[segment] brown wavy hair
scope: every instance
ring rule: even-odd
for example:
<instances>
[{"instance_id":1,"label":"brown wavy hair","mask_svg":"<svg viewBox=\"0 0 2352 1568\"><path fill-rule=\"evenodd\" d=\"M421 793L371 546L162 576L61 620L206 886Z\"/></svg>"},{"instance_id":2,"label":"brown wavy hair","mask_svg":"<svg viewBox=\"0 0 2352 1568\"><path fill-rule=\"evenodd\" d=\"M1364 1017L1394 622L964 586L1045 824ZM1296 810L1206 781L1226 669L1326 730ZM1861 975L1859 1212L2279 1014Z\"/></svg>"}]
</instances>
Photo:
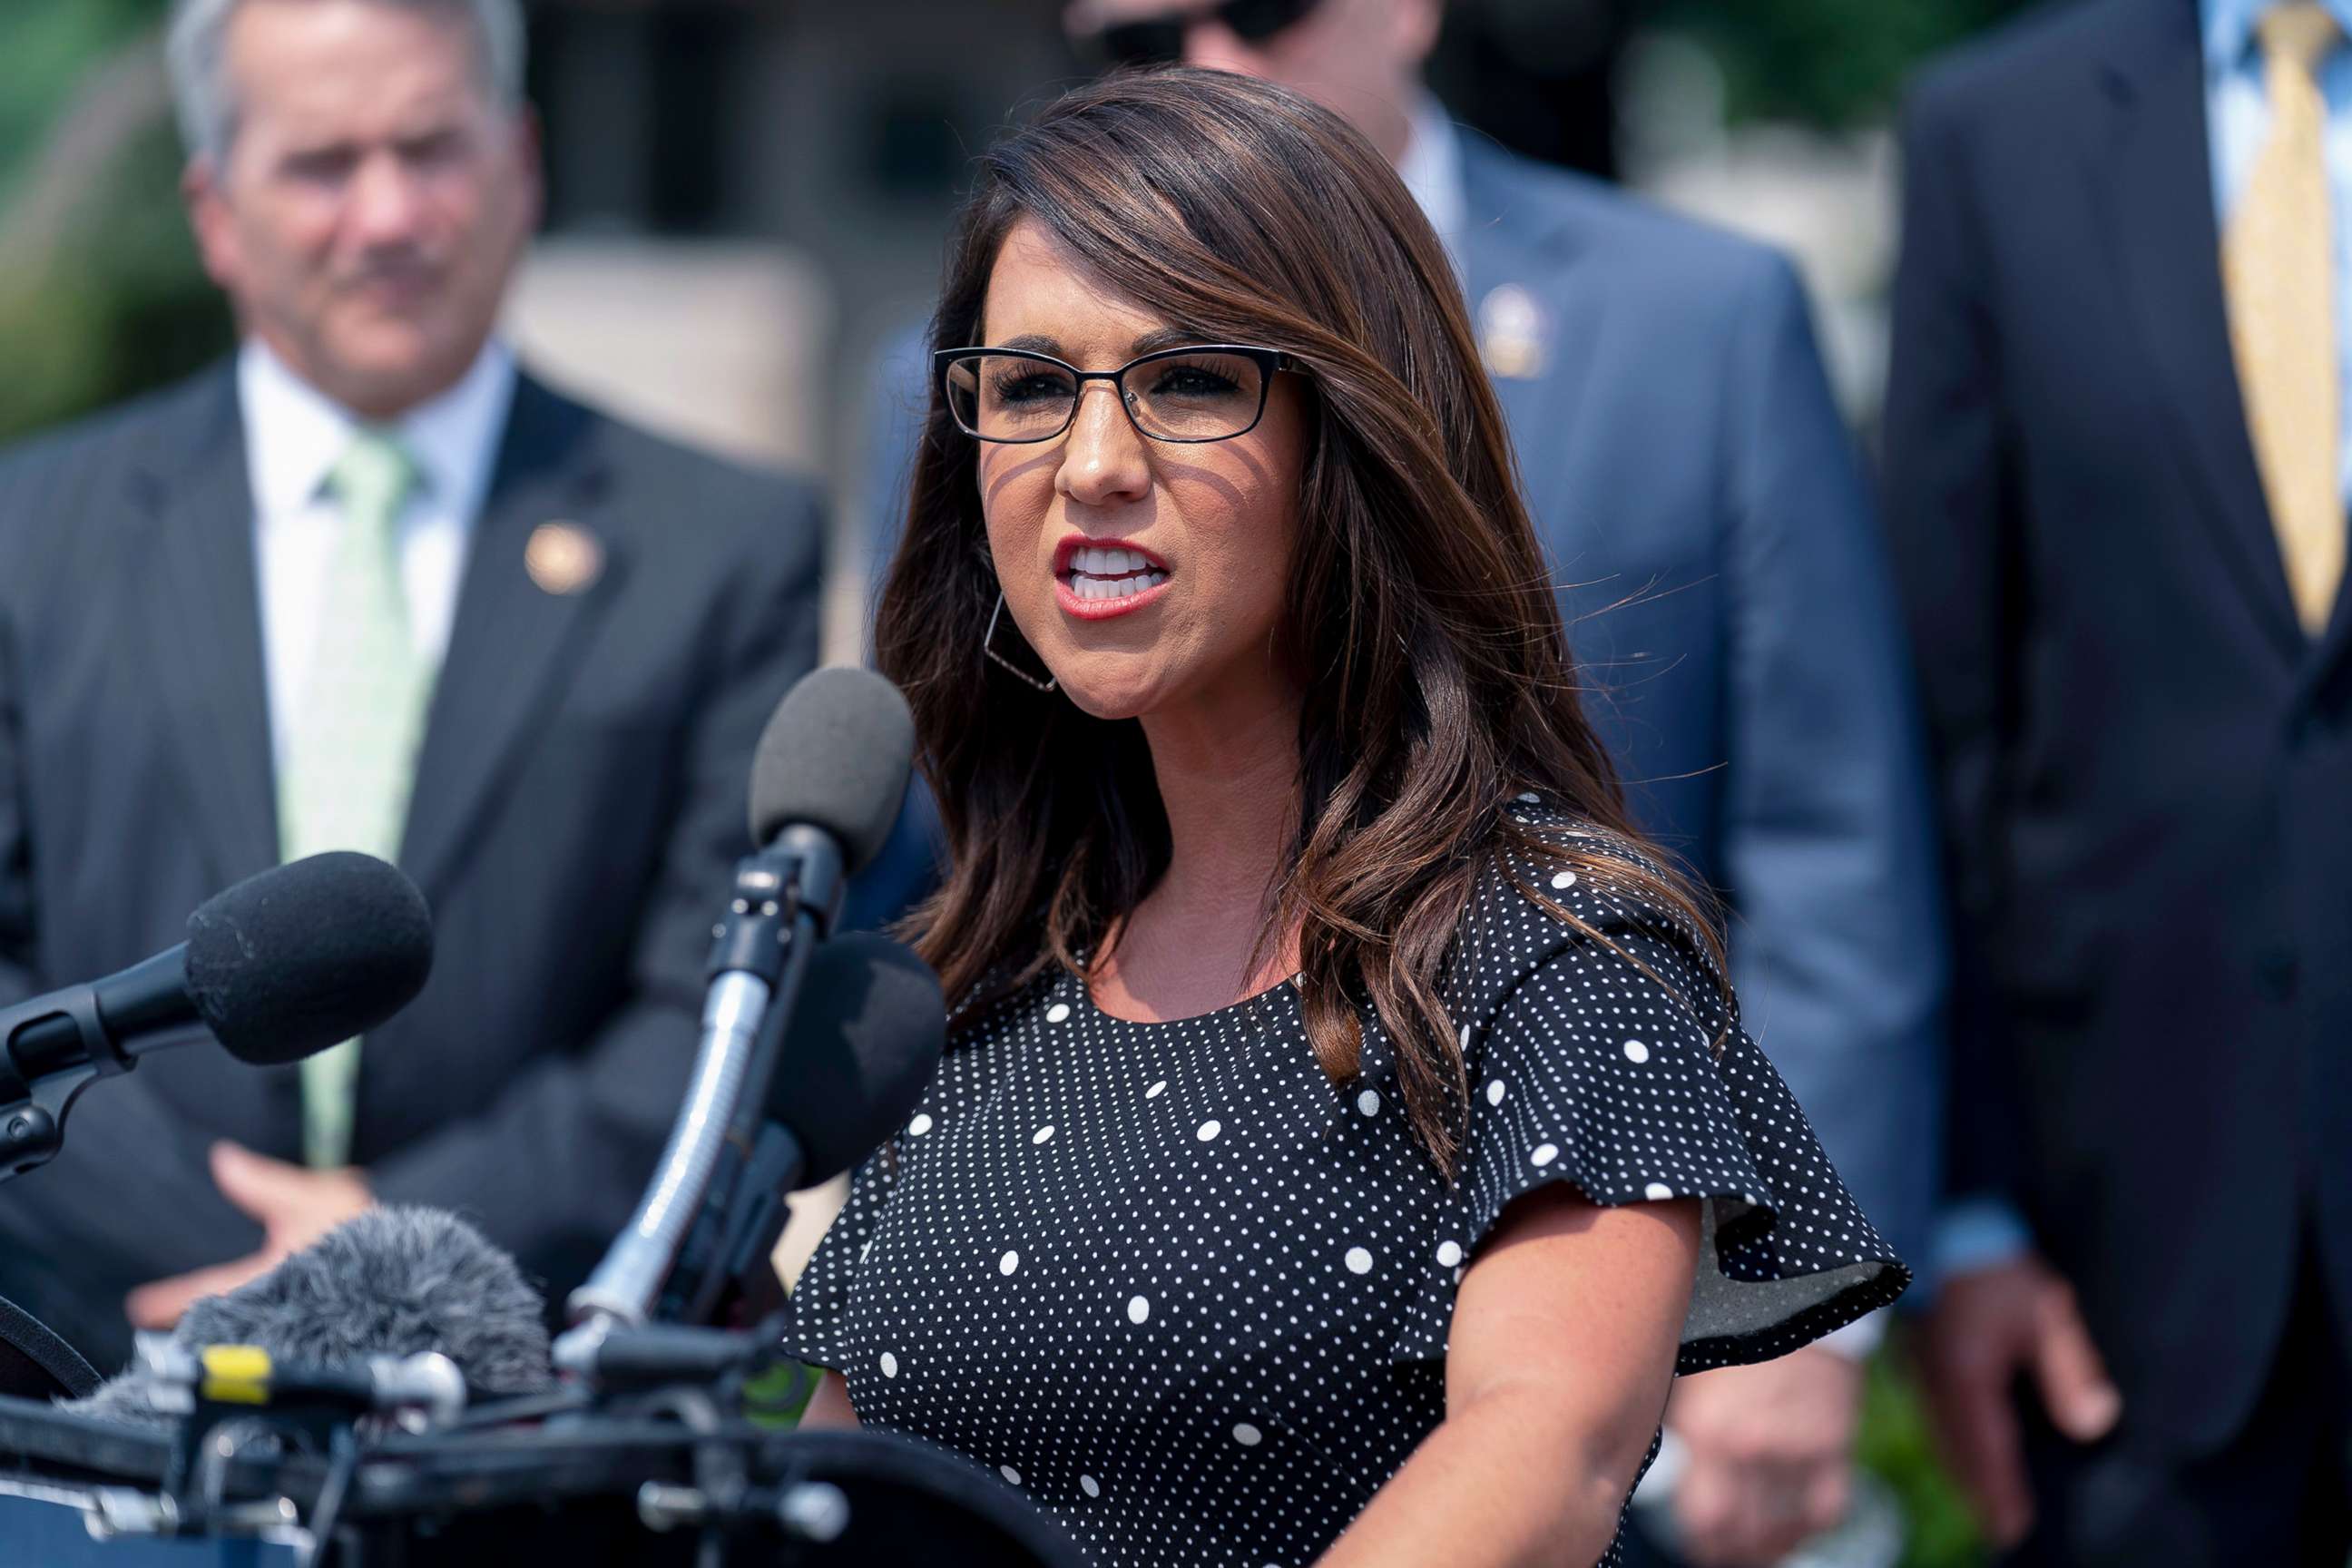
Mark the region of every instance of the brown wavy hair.
<instances>
[{"instance_id":1,"label":"brown wavy hair","mask_svg":"<svg viewBox=\"0 0 2352 1568\"><path fill-rule=\"evenodd\" d=\"M1590 870L1694 927L1721 963L1714 917L1675 876L1519 822L1506 805L1532 788L1591 824L1633 839L1612 763L1583 717L1563 626L1447 253L1392 169L1346 121L1290 90L1223 72L1172 68L1112 76L1058 99L986 153L953 233L931 346L974 345L992 267L1009 230L1034 218L1117 293L1208 341L1264 344L1290 353L1311 379L1297 547L1283 626L1305 682L1295 843L1270 891L1266 942L1299 931L1303 1012L1313 1054L1335 1084L1356 1077L1367 1005L1392 1039L1407 1114L1439 1170L1452 1176L1467 1100L1463 1058L1440 992L1451 946L1480 872L1510 849ZM899 545L877 606L877 658L913 704L921 768L938 799L950 857L944 884L906 927L966 1018L1057 964L1075 973L1155 885L1170 858L1169 832L1140 724L1102 721L1009 678L980 652L998 595L976 480L976 443L955 428L935 381ZM1008 616L996 631L998 651L1035 666Z\"/></svg>"}]
</instances>

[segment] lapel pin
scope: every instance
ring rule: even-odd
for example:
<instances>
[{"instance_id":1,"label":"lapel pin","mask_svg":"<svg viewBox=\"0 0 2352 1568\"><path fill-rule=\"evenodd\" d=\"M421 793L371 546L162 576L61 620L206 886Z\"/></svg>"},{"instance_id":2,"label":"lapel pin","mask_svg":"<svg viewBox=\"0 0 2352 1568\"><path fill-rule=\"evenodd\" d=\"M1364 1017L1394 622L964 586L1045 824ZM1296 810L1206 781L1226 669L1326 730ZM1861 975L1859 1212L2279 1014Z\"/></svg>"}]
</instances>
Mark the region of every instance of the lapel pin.
<instances>
[{"instance_id":1,"label":"lapel pin","mask_svg":"<svg viewBox=\"0 0 2352 1568\"><path fill-rule=\"evenodd\" d=\"M592 585L600 575L604 565L604 549L597 537L575 522L555 521L540 524L530 536L524 554L524 565L530 579L543 591L557 596L576 595Z\"/></svg>"},{"instance_id":2,"label":"lapel pin","mask_svg":"<svg viewBox=\"0 0 2352 1568\"><path fill-rule=\"evenodd\" d=\"M1519 380L1536 379L1543 374L1547 357L1547 332L1543 308L1528 289L1517 283L1505 283L1489 291L1479 306L1477 321L1481 353L1491 374L1501 378Z\"/></svg>"}]
</instances>

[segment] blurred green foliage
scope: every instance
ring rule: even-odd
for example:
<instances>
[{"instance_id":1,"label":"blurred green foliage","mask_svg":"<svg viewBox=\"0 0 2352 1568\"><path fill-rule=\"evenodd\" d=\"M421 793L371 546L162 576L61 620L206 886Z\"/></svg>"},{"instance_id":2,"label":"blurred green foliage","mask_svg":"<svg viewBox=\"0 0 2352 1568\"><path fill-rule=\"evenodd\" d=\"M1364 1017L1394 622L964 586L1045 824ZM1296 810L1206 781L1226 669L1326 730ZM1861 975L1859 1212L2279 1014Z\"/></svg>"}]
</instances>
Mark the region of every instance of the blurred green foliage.
<instances>
[{"instance_id":1,"label":"blurred green foliage","mask_svg":"<svg viewBox=\"0 0 2352 1568\"><path fill-rule=\"evenodd\" d=\"M186 374L223 352L234 338L226 309L201 272L174 191L181 159L159 72L139 67L152 58L163 9L161 0L9 0L0 6L0 441L56 423ZM58 138L77 119L105 121L61 158ZM96 114L85 111L100 91L110 99Z\"/></svg>"},{"instance_id":2,"label":"blurred green foliage","mask_svg":"<svg viewBox=\"0 0 2352 1568\"><path fill-rule=\"evenodd\" d=\"M1898 1350L1879 1355L1871 1365L1857 1456L1860 1464L1884 1479L1895 1493L1910 1531L1901 1568L1980 1568L1988 1557L1964 1500L1934 1455L1919 1398Z\"/></svg>"},{"instance_id":3,"label":"blurred green foliage","mask_svg":"<svg viewBox=\"0 0 2352 1568\"><path fill-rule=\"evenodd\" d=\"M1884 116L1892 109L1906 77L1921 60L2025 7L2029 0L1654 0L1643 8L1645 23L1685 33L1706 46L1725 71L1729 117L1735 121L1755 118L1793 120L1829 129L1843 129Z\"/></svg>"}]
</instances>

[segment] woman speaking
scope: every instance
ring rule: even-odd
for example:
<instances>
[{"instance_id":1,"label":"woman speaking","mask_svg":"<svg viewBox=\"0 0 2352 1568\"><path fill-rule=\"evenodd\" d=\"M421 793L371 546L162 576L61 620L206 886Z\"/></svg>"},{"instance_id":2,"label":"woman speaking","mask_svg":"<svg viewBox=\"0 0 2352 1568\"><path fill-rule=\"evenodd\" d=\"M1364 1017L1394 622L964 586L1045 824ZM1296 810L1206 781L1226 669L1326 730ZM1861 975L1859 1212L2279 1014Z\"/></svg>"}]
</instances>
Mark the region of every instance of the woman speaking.
<instances>
[{"instance_id":1,"label":"woman speaking","mask_svg":"<svg viewBox=\"0 0 2352 1568\"><path fill-rule=\"evenodd\" d=\"M1471 1564L1611 1563L1622 1507L1654 1443L1673 1373L1778 1355L1894 1299L1906 1276L1851 1201L1774 1071L1739 1029L1711 916L1636 839L1580 701L1563 629L1446 254L1389 165L1339 118L1283 89L1213 72L1118 77L1065 98L990 153L958 227L935 327L935 379L907 528L878 610L880 666L907 690L952 853L946 884L913 921L958 1010L950 1049L918 1114L867 1164L801 1284L786 1348L830 1369L810 1415L927 1436L992 1467L1106 1564Z\"/></svg>"}]
</instances>

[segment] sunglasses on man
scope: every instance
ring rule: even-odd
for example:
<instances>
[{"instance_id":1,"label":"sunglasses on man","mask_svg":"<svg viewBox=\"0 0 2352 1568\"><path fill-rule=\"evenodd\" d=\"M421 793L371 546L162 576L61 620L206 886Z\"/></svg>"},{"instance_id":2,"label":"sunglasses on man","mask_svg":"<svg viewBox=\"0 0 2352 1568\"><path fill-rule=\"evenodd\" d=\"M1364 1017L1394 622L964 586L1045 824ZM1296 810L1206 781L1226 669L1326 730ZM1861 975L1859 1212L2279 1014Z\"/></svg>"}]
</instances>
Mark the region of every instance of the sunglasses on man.
<instances>
[{"instance_id":1,"label":"sunglasses on man","mask_svg":"<svg viewBox=\"0 0 2352 1568\"><path fill-rule=\"evenodd\" d=\"M1213 19L1246 45L1262 45L1307 17L1317 6L1318 0L1223 0L1218 4L1197 9L1174 10L1156 16L1124 20L1104 26L1087 40L1107 67L1139 66L1172 63L1182 59L1188 27Z\"/></svg>"}]
</instances>

